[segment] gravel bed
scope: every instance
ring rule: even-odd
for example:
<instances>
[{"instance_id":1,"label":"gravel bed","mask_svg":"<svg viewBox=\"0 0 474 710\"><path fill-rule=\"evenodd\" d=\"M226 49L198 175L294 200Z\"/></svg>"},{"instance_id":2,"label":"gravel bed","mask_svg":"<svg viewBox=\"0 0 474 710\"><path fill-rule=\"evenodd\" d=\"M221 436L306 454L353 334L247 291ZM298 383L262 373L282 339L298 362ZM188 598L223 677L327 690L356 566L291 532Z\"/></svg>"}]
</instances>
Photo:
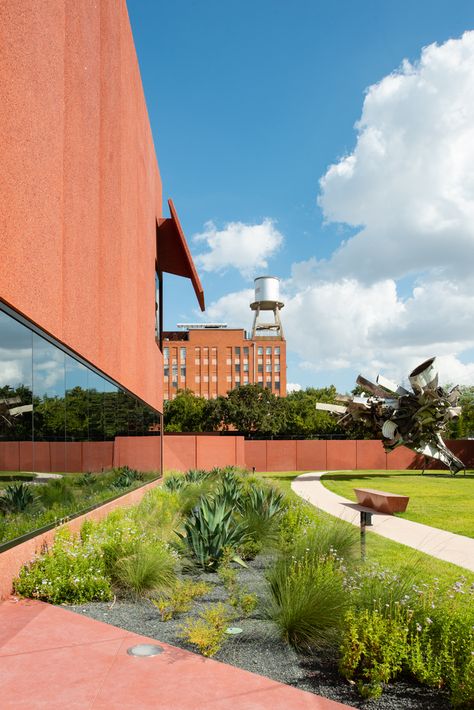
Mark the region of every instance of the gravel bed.
<instances>
[{"instance_id":1,"label":"gravel bed","mask_svg":"<svg viewBox=\"0 0 474 710\"><path fill-rule=\"evenodd\" d=\"M339 676L337 669L337 657L326 651L306 656L297 652L281 640L273 623L264 618L261 603L248 619L235 618L231 625L242 628L242 634L229 637L213 659L266 676L275 680L363 710L447 710L451 707L446 692L427 688L410 681L400 680L386 687L380 699L365 701L361 699L353 685ZM211 587L211 592L195 601L191 612L166 622L162 622L158 611L146 598L138 600L121 598L112 603L97 602L67 607L72 610L90 617L157 640L195 652L194 648L179 637L180 627L190 615L195 616L210 604L226 601L228 595L216 574L195 574L192 579L206 581ZM251 563L247 569L238 569L238 583L250 592L258 595L261 602L264 598L266 589L263 572L269 560L261 556Z\"/></svg>"}]
</instances>

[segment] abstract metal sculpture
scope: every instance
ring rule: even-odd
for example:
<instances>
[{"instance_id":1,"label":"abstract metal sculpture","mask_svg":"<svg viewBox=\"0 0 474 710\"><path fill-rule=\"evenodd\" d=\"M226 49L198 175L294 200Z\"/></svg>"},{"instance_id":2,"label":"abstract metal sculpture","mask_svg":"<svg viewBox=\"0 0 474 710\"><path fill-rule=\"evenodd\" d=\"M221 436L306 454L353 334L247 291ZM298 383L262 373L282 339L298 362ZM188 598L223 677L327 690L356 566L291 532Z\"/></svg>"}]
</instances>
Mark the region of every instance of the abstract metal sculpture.
<instances>
[{"instance_id":1,"label":"abstract metal sculpture","mask_svg":"<svg viewBox=\"0 0 474 710\"><path fill-rule=\"evenodd\" d=\"M13 420L20 415L29 412L33 410L33 404L12 407L12 405L21 403L20 397L12 397L10 398L0 398L0 422L5 422L9 427L13 427Z\"/></svg>"},{"instance_id":2,"label":"abstract metal sculpture","mask_svg":"<svg viewBox=\"0 0 474 710\"><path fill-rule=\"evenodd\" d=\"M411 372L409 376L412 392L378 375L375 384L359 376L356 383L364 390L360 395L337 397L338 401L345 402L344 406L321 403L316 404L316 409L342 414L339 424L346 425L353 421L362 421L371 427L374 433L382 436L383 445L386 452L392 451L399 446L403 445L425 456L437 459L447 465L453 475L466 467L447 447L440 435L450 420L460 415L461 409L457 405L460 394L459 387L454 387L448 392L438 385L438 375L434 363L436 358L431 358L421 364Z\"/></svg>"}]
</instances>

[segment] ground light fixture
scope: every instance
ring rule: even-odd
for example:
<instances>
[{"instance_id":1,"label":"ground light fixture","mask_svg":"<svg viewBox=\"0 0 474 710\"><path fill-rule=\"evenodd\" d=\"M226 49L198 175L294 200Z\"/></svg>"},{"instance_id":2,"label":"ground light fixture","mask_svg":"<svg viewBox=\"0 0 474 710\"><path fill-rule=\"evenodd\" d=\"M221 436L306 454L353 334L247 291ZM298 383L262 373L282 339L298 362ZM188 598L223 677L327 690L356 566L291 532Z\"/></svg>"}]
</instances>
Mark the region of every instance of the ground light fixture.
<instances>
[{"instance_id":1,"label":"ground light fixture","mask_svg":"<svg viewBox=\"0 0 474 710\"><path fill-rule=\"evenodd\" d=\"M127 654L137 657L150 657L158 655L164 652L164 650L161 646L153 644L147 644L143 643L131 647L127 649Z\"/></svg>"},{"instance_id":2,"label":"ground light fixture","mask_svg":"<svg viewBox=\"0 0 474 710\"><path fill-rule=\"evenodd\" d=\"M243 632L242 628L238 627L228 627L225 632L230 635L237 635Z\"/></svg>"}]
</instances>

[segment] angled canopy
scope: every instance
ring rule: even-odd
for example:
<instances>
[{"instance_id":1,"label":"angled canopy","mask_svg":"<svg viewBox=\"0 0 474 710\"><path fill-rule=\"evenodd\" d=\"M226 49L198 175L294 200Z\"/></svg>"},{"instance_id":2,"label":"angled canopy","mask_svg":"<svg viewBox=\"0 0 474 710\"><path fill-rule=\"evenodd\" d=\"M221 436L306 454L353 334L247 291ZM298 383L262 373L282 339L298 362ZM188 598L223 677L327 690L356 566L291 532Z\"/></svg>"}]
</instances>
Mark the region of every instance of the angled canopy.
<instances>
[{"instance_id":1,"label":"angled canopy","mask_svg":"<svg viewBox=\"0 0 474 710\"><path fill-rule=\"evenodd\" d=\"M204 292L191 255L172 200L168 200L171 217L158 220L157 235L157 267L159 271L173 274L191 279L201 310L205 311Z\"/></svg>"}]
</instances>

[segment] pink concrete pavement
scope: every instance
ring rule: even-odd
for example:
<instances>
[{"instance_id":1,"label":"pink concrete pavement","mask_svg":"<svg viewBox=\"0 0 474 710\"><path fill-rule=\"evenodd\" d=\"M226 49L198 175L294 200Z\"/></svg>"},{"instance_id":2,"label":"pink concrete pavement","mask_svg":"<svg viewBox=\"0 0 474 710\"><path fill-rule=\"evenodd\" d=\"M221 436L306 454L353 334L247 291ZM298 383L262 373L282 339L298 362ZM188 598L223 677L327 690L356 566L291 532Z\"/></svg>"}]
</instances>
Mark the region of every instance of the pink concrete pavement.
<instances>
[{"instance_id":1,"label":"pink concrete pavement","mask_svg":"<svg viewBox=\"0 0 474 710\"><path fill-rule=\"evenodd\" d=\"M142 710L234 710L238 706L239 710L343 710L346 706L274 681L129 632L79 615L65 609L36 601L11 599L0 604L0 705L3 710ZM136 658L127 654L127 649L136 643L158 643L166 652L154 657Z\"/></svg>"}]
</instances>

